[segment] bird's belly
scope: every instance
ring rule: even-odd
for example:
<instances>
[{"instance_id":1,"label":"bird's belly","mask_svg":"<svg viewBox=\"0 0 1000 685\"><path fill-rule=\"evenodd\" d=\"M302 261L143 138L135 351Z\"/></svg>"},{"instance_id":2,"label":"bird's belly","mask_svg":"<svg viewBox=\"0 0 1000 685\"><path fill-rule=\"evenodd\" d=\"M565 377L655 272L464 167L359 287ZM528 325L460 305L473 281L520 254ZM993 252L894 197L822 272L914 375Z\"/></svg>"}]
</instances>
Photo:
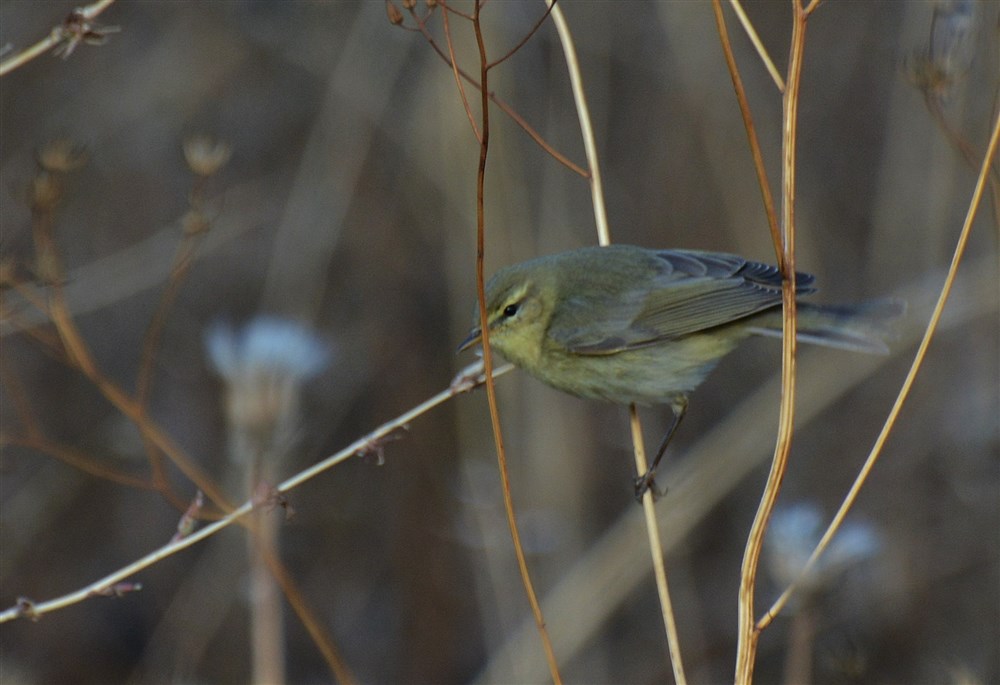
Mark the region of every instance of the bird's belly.
<instances>
[{"instance_id":1,"label":"bird's belly","mask_svg":"<svg viewBox=\"0 0 1000 685\"><path fill-rule=\"evenodd\" d=\"M601 355L580 355L567 352L546 355L546 363L530 371L545 382L557 388L580 397L605 400L620 404L634 403L643 405L666 404L693 391L705 378L721 357L733 349L739 340L711 335L692 335L677 340L665 341L654 345Z\"/></svg>"}]
</instances>

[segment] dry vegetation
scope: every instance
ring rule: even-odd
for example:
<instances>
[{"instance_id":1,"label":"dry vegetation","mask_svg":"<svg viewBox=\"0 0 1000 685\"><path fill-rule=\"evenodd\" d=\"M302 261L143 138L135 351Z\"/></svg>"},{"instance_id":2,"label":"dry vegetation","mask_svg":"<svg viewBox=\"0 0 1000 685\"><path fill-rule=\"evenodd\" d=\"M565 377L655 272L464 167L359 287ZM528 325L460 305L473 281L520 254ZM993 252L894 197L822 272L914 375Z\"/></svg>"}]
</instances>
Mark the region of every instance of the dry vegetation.
<instances>
[{"instance_id":1,"label":"dry vegetation","mask_svg":"<svg viewBox=\"0 0 1000 685\"><path fill-rule=\"evenodd\" d=\"M468 328L474 297L477 146L451 72L420 34L393 27L377 2L118 2L98 18L117 33L85 36L66 59L43 54L0 80L0 274L3 280L0 362L0 608L52 598L85 586L169 541L192 500L199 486L209 497L195 515L216 518L221 504L247 498L246 470L273 486L441 390L468 360L453 353ZM974 2L968 32L932 33L933 2L828 2L810 18L799 105L797 265L816 274L825 302L895 294L911 303L892 355L883 358L801 349L795 441L778 507L785 513L761 570L758 614L780 593L809 549L815 525L834 513L881 427L945 276L997 112L999 5ZM544 682L550 677L516 568L502 508L485 396L478 392L453 399L284 496L250 486L281 552L267 559L298 611L285 610L281 642L288 682ZM850 525L808 587L763 634L756 666L758 681L1000 682L1000 323L996 186L990 185L938 335L883 456L848 519ZM613 240L649 246L696 247L774 259L745 132L709 2L565 2L593 117ZM633 467L626 412L570 398L514 371L496 382L526 554L566 682L664 682L671 677L640 510L631 496ZM721 683L733 679L740 563L776 431L780 345L760 339L728 358L697 393L659 479L671 492L657 503L688 681ZM246 682L251 675L248 537L234 526L140 572L112 598L98 598L0 628L0 682ZM540 149L513 120L493 108L486 185L486 270L536 255L596 242L589 185ZM549 22L490 75L492 89L555 148L581 166L585 159L561 46ZM774 188L780 176L781 96L727 4L725 14ZM278 350L294 350L292 368L261 378L233 332L261 314L297 321L315 339L282 333ZM6 0L0 7L1 38L20 49L48 32L73 3ZM542 2L490 2L481 15L488 51L498 57L520 41L545 10ZM792 27L788 2L747 2L746 11L783 74ZM466 23L452 20L456 56L471 73L479 73L473 34ZM667 412L643 413L648 441L656 441ZM444 47L439 9L427 28Z\"/></svg>"}]
</instances>

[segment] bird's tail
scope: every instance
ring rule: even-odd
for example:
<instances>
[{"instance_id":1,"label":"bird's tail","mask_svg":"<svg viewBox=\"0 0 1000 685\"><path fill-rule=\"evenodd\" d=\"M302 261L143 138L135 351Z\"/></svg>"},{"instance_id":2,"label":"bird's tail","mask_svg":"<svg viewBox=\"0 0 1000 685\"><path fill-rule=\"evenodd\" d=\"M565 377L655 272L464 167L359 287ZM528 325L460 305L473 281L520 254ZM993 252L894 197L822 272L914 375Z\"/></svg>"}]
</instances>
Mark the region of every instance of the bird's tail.
<instances>
[{"instance_id":1,"label":"bird's tail","mask_svg":"<svg viewBox=\"0 0 1000 685\"><path fill-rule=\"evenodd\" d=\"M857 304L845 305L822 305L799 302L797 309L797 337L799 341L852 351L879 354L888 354L889 350L887 343L894 337L893 323L905 313L906 303L900 299L887 298ZM782 334L781 309L769 311L769 316L753 322L750 331L756 334L780 338Z\"/></svg>"}]
</instances>

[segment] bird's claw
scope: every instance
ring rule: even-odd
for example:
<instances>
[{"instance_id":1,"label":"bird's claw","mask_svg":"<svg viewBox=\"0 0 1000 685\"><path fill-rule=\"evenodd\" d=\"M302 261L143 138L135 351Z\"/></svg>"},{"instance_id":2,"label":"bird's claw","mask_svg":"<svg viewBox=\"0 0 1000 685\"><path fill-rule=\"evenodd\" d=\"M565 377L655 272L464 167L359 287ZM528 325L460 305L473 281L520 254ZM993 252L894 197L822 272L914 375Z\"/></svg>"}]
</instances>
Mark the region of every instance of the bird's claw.
<instances>
[{"instance_id":1,"label":"bird's claw","mask_svg":"<svg viewBox=\"0 0 1000 685\"><path fill-rule=\"evenodd\" d=\"M641 503L646 492L650 491L654 502L668 493L666 488L661 490L656 487L656 484L652 473L648 473L635 479L634 484L636 500Z\"/></svg>"}]
</instances>

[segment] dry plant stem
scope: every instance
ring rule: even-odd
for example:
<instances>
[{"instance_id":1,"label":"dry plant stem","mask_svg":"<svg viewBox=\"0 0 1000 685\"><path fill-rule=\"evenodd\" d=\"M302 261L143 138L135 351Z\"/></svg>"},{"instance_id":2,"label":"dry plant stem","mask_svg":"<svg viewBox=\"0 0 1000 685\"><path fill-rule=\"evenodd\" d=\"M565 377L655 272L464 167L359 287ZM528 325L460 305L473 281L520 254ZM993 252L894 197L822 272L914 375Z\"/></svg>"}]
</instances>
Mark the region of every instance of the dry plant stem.
<instances>
[{"instance_id":1,"label":"dry plant stem","mask_svg":"<svg viewBox=\"0 0 1000 685\"><path fill-rule=\"evenodd\" d=\"M493 93L488 91L488 98L495 104L533 139L544 151L573 172L584 178L589 178L589 173L556 150L508 104ZM440 58L451 68L456 69L461 77L476 89L481 89L481 84L459 67L454 66L454 61L442 50L428 30L423 20L411 8L411 14L417 25L417 29Z\"/></svg>"},{"instance_id":2,"label":"dry plant stem","mask_svg":"<svg viewBox=\"0 0 1000 685\"><path fill-rule=\"evenodd\" d=\"M556 0L547 1L547 9L531 29L522 38L514 47L501 57L493 61L487 65L487 69L491 69L505 61L518 52L537 32L548 17L552 10Z\"/></svg>"},{"instance_id":3,"label":"dry plant stem","mask_svg":"<svg viewBox=\"0 0 1000 685\"><path fill-rule=\"evenodd\" d=\"M0 384L7 388L10 399L14 406L14 413L21 424L25 435L24 441L34 441L43 439L43 433L23 385L18 377L0 357ZM11 439L5 434L0 434L0 439L8 441Z\"/></svg>"},{"instance_id":4,"label":"dry plant stem","mask_svg":"<svg viewBox=\"0 0 1000 685\"><path fill-rule=\"evenodd\" d=\"M479 306L486 388L502 486L505 509L521 577L533 614L553 681L558 685L562 682L554 652L539 602L530 577L515 515L506 460L492 371L493 367L489 338L484 285L484 253L485 221L484 204L485 174L489 143L488 60L486 54L480 18L481 0L474 0L473 25L480 57L481 109L481 131L478 169L477 174L477 242L476 275Z\"/></svg>"},{"instance_id":5,"label":"dry plant stem","mask_svg":"<svg viewBox=\"0 0 1000 685\"><path fill-rule=\"evenodd\" d=\"M0 440L0 446L18 446L33 450L42 454L46 454L59 461L86 474L128 487L154 491L160 491L157 486L140 477L130 475L102 465L101 463L70 447L53 442L41 436L3 436Z\"/></svg>"},{"instance_id":6,"label":"dry plant stem","mask_svg":"<svg viewBox=\"0 0 1000 685\"><path fill-rule=\"evenodd\" d=\"M786 649L784 669L782 683L789 685L814 682L812 675L813 666L812 662L817 624L816 612L814 606L806 606L797 611L792 618Z\"/></svg>"},{"instance_id":7,"label":"dry plant stem","mask_svg":"<svg viewBox=\"0 0 1000 685\"><path fill-rule=\"evenodd\" d=\"M25 50L0 62L0 77L36 58L66 41L67 37L64 31L64 25L60 24L52 29L48 36ZM99 0L90 5L80 8L76 11L83 19L92 20L109 7L116 0Z\"/></svg>"},{"instance_id":8,"label":"dry plant stem","mask_svg":"<svg viewBox=\"0 0 1000 685\"><path fill-rule=\"evenodd\" d=\"M643 495L642 502L658 594L661 606L661 612L667 636L669 655L676 685L686 685L686 678L682 661L677 628L669 593L655 506L653 488L647 488ZM637 474L647 473L648 464L646 459L641 425L636 405L632 403L629 407L630 422Z\"/></svg>"},{"instance_id":9,"label":"dry plant stem","mask_svg":"<svg viewBox=\"0 0 1000 685\"><path fill-rule=\"evenodd\" d=\"M117 471L104 465L73 448L56 443L46 438L36 418L25 391L19 380L7 366L0 361L0 381L7 390L18 420L23 426L24 436L0 435L0 446L15 445L47 454L85 473L128 487L152 490L156 488L144 479Z\"/></svg>"},{"instance_id":10,"label":"dry plant stem","mask_svg":"<svg viewBox=\"0 0 1000 685\"><path fill-rule=\"evenodd\" d=\"M162 451L175 465L186 476L218 506L226 512L233 507L207 474L188 457L159 426L146 417L144 409L115 384L102 374L98 368L64 305L60 287L54 284L49 309L53 322L60 334L70 358L83 374L90 379L109 402L137 425L145 439Z\"/></svg>"},{"instance_id":11,"label":"dry plant stem","mask_svg":"<svg viewBox=\"0 0 1000 685\"><path fill-rule=\"evenodd\" d=\"M572 87L590 172L591 191L599 243L604 246L611 244L596 144L576 52L571 33L560 7L555 4L555 0L546 0L562 44ZM643 505L654 571L675 681L680 685L686 682L684 674L675 619L668 589L658 522L656 517L652 491L648 489L643 498ZM635 405L630 405L630 417L637 474L646 473L647 467L640 420Z\"/></svg>"},{"instance_id":12,"label":"dry plant stem","mask_svg":"<svg viewBox=\"0 0 1000 685\"><path fill-rule=\"evenodd\" d=\"M37 212L34 224L34 236L39 254L47 253L47 261L57 270L49 286L47 311L63 345L68 361L89 379L109 402L136 424L145 440L166 454L183 474L225 511L233 508L227 498L207 474L203 472L165 432L147 417L143 407L101 372L92 356L86 343L76 327L68 308L62 287L64 277L52 233L51 216L44 212Z\"/></svg>"},{"instance_id":13,"label":"dry plant stem","mask_svg":"<svg viewBox=\"0 0 1000 685\"><path fill-rule=\"evenodd\" d=\"M155 482L111 468L73 448L50 440L45 436L36 419L25 392L18 379L0 362L0 381L6 387L13 402L18 419L24 427L25 434L21 436L0 435L0 446L9 445L16 445L48 455L87 474L129 487L158 491L165 494L173 503L178 504L179 500L171 492L167 492ZM76 367L66 356L65 350L56 338L50 338L34 327L25 327L25 331L61 362ZM48 315L48 307L43 304L39 309Z\"/></svg>"},{"instance_id":14,"label":"dry plant stem","mask_svg":"<svg viewBox=\"0 0 1000 685\"><path fill-rule=\"evenodd\" d=\"M141 352L140 367L136 383L136 402L144 407L148 401L152 386L154 363L167 319L182 285L192 265L203 232L195 235L185 235L178 248L166 287L144 337Z\"/></svg>"},{"instance_id":15,"label":"dry plant stem","mask_svg":"<svg viewBox=\"0 0 1000 685\"><path fill-rule=\"evenodd\" d=\"M601 245L609 245L611 241L608 225L596 145L585 95L576 52L571 33L560 7L556 5L555 0L546 0L558 33L564 52L581 129L590 176L591 192L599 241Z\"/></svg>"},{"instance_id":16,"label":"dry plant stem","mask_svg":"<svg viewBox=\"0 0 1000 685\"><path fill-rule=\"evenodd\" d=\"M768 179L760 145L749 104L740 74L733 54L720 0L713 0L713 11L727 65L734 87L748 139L764 207L779 267L782 267L784 259L781 236L771 188ZM782 93L785 86L782 82Z\"/></svg>"},{"instance_id":17,"label":"dry plant stem","mask_svg":"<svg viewBox=\"0 0 1000 685\"><path fill-rule=\"evenodd\" d=\"M780 490L791 446L794 418L796 329L794 237L795 160L797 127L797 111L807 20L816 3L803 8L798 0L793 0L794 18L787 87L784 98L782 230L783 234L783 318L782 385L778 431L770 472L746 545L741 571L738 604L738 639L735 683L749 684L752 679L759 633L754 621L754 596L759 559L768 523Z\"/></svg>"},{"instance_id":18,"label":"dry plant stem","mask_svg":"<svg viewBox=\"0 0 1000 685\"><path fill-rule=\"evenodd\" d=\"M248 518L247 541L249 564L249 615L251 682L260 685L281 685L285 684L285 642L281 596L277 581L265 555L278 562L280 520L268 515L268 507L257 508ZM252 488L248 496L253 497Z\"/></svg>"},{"instance_id":19,"label":"dry plant stem","mask_svg":"<svg viewBox=\"0 0 1000 685\"><path fill-rule=\"evenodd\" d=\"M932 116L950 143L955 146L972 169L977 169L979 155L974 149L948 121L938 101L929 97L925 97L926 105ZM1000 182L996 168L990 165L988 173L988 179L992 193L994 220L1000 225Z\"/></svg>"},{"instance_id":20,"label":"dry plant stem","mask_svg":"<svg viewBox=\"0 0 1000 685\"><path fill-rule=\"evenodd\" d=\"M445 5L445 10L442 14L442 19L444 30L446 43L451 67L465 112L477 140L483 145L483 137L480 132L470 106L461 77L454 51L454 47L451 35L448 9Z\"/></svg>"},{"instance_id":21,"label":"dry plant stem","mask_svg":"<svg viewBox=\"0 0 1000 685\"><path fill-rule=\"evenodd\" d=\"M287 569L272 549L258 549L258 553L266 565L270 575L281 588L284 595L316 645L337 681L345 685L351 685L357 681L319 619L313 614L308 602L302 595Z\"/></svg>"},{"instance_id":22,"label":"dry plant stem","mask_svg":"<svg viewBox=\"0 0 1000 685\"><path fill-rule=\"evenodd\" d=\"M32 605L32 615L37 617L101 594L105 590L166 558L211 536L242 518L254 508L253 502L247 501L221 518L180 539L166 544L132 563L77 591L52 600ZM478 379L473 382L448 388L354 442L338 452L287 479L275 488L278 493L287 492L347 459L360 453L386 436L405 426L415 419L456 396L469 391L484 381ZM16 606L0 612L0 624L26 615L24 610ZM508 364L496 369L493 374L494 379L512 370L513 366Z\"/></svg>"},{"instance_id":23,"label":"dry plant stem","mask_svg":"<svg viewBox=\"0 0 1000 685\"><path fill-rule=\"evenodd\" d=\"M0 447L7 445L16 445L48 455L87 474L125 486L158 492L177 508L183 510L186 505L167 485L156 482L155 478L149 480L113 469L71 447L54 442L44 436L28 405L27 399L20 385L0 363L0 375L4 386L9 388L10 395L14 400L18 418L26 428L26 435L19 436L3 435L0 439ZM33 336L60 361L74 368L78 368L74 362L68 359L63 348L54 349L48 340ZM24 330L30 335L37 329L27 326Z\"/></svg>"},{"instance_id":24,"label":"dry plant stem","mask_svg":"<svg viewBox=\"0 0 1000 685\"><path fill-rule=\"evenodd\" d=\"M832 521L809 558L798 579L810 573L816 562L838 530L874 466L896 422L924 360L932 338L937 328L967 245L973 222L978 211L1000 139L1000 113L995 122L986 154L983 159L978 179L943 286L911 366L890 412L864 464ZM799 585L797 581L787 588L758 622L756 628L758 632L767 627L784 607Z\"/></svg>"},{"instance_id":25,"label":"dry plant stem","mask_svg":"<svg viewBox=\"0 0 1000 685\"><path fill-rule=\"evenodd\" d=\"M438 4L444 9L446 13L450 12L461 18L466 20L473 23L476 19L475 14L469 14L453 8L448 3L439 1Z\"/></svg>"},{"instance_id":26,"label":"dry plant stem","mask_svg":"<svg viewBox=\"0 0 1000 685\"><path fill-rule=\"evenodd\" d=\"M148 401L152 387L155 360L166 322L173 305L191 266L203 232L196 235L185 235L178 249L167 285L147 330L142 344L139 371L136 383L135 401L144 417L148 416ZM153 483L166 493L170 493L170 485L160 451L144 437L144 441L152 472Z\"/></svg>"},{"instance_id":27,"label":"dry plant stem","mask_svg":"<svg viewBox=\"0 0 1000 685\"><path fill-rule=\"evenodd\" d=\"M740 1L741 0L730 0L730 3L740 22L765 66L780 93L784 93L785 89L785 83L772 60L755 29L745 12Z\"/></svg>"}]
</instances>

